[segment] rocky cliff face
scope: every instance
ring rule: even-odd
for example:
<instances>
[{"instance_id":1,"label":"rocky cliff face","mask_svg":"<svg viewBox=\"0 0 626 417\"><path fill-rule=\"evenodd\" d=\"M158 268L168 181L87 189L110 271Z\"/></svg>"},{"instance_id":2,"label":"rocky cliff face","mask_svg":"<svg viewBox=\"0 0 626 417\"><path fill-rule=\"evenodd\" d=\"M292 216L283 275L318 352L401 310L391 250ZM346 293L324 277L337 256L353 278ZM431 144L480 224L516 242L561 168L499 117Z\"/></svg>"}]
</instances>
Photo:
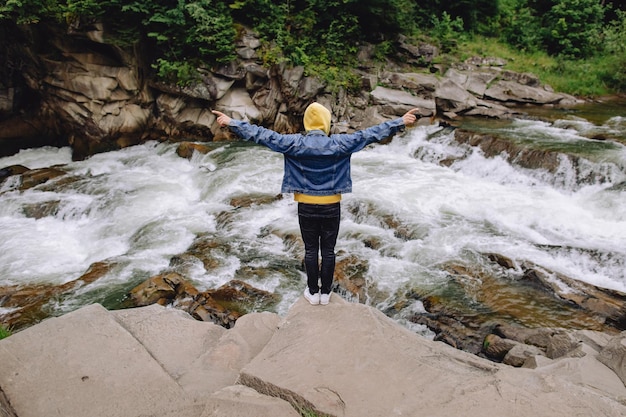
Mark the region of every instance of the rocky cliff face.
<instances>
[{"instance_id":1,"label":"rocky cliff face","mask_svg":"<svg viewBox=\"0 0 626 417\"><path fill-rule=\"evenodd\" d=\"M261 42L251 33L245 33L237 42L238 58L229 64L203 72L201 81L186 87L161 84L146 77L147 71L143 59L146 51L126 49L107 43L105 29L97 23L83 28L73 28L71 33L50 27L13 28L19 44L4 47L5 59L20 62L20 72L5 78L0 85L0 146L7 153L36 144L71 144L75 159L81 159L95 153L119 148L151 140L177 140L208 141L225 139L225 133L218 128L210 109L217 108L239 118L266 126L281 132L294 132L302 129L301 115L305 106L316 99L333 110L334 132L350 132L401 115L412 107L420 107L421 116L439 116L453 119L459 115L502 118L514 114L509 105L522 103L567 105L577 102L574 97L556 93L541 85L535 76L502 71L503 61L491 59L472 59L441 74L380 70L364 64L362 72L362 91L348 95L345 90L334 91L317 78L305 76L303 68L282 65L265 68L257 53ZM436 54L436 47L412 47L401 42L402 50L416 59L429 62ZM365 46L359 55L364 62L371 59Z\"/></svg>"}]
</instances>

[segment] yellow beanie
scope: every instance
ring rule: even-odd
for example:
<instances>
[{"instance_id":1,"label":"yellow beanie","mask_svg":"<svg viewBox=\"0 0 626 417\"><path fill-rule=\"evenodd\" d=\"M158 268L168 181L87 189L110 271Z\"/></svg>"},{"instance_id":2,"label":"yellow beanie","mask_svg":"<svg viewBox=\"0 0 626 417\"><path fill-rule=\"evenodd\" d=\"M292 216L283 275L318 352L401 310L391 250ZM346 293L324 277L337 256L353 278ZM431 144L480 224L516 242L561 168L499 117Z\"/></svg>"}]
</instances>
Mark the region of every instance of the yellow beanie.
<instances>
[{"instance_id":1,"label":"yellow beanie","mask_svg":"<svg viewBox=\"0 0 626 417\"><path fill-rule=\"evenodd\" d=\"M306 131L316 130L320 130L324 131L328 136L330 132L331 116L330 111L322 105L316 102L314 102L307 107L304 114L304 127Z\"/></svg>"}]
</instances>

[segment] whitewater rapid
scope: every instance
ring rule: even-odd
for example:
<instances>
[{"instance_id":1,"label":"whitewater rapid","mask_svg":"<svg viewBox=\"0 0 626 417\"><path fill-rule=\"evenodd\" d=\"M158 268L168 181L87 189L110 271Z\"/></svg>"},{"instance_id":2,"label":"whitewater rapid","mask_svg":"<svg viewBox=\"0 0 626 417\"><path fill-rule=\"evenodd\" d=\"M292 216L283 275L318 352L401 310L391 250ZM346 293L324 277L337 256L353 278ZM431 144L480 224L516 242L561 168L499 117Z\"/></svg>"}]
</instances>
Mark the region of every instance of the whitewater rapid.
<instances>
[{"instance_id":1,"label":"whitewater rapid","mask_svg":"<svg viewBox=\"0 0 626 417\"><path fill-rule=\"evenodd\" d=\"M230 203L232 198L250 195L279 195L282 175L282 156L248 143L212 143L208 155L195 154L189 161L176 155L177 144L151 142L117 151L95 155L84 161L72 162L69 148L47 148L24 150L13 156L0 159L0 167L20 164L32 169L57 165L77 179L54 187L37 187L21 192L9 180L0 186L0 286L46 283L60 284L79 278L94 261L113 260L116 266L103 278L78 290L75 295L59 302L58 310L71 310L83 304L119 297L132 286L166 269L172 257L185 251L198 235L209 235L224 243L223 250L214 251L218 266L208 271L201 264L189 270L190 277L200 289L212 288L242 277L253 285L282 295L277 311L283 314L300 295L305 283L304 273L296 268L301 257L300 246L287 244L280 236L299 235L295 204L289 194L268 204L234 208ZM474 261L480 253L497 253L515 260L525 260L590 284L626 292L626 151L622 145L586 139L584 131L595 127L584 121L551 123L523 120L508 124L506 133L519 139L574 148L585 158L586 169L600 173L603 180L583 184L565 160L556 174L520 168L508 162L504 155L487 159L480 151L455 144L452 131L435 125L415 127L386 145L373 145L352 157L353 193L345 195L342 202L342 222L336 251L352 254L369 262L364 278L390 293L410 283L435 285L448 279L439 266L451 261ZM53 206L49 214L39 218L27 215L30 207ZM263 277L242 275L242 269L272 266ZM606 123L605 128L626 131L624 120L617 118ZM389 217L402 226L402 235L382 221ZM461 158L448 166L438 163L447 158Z\"/></svg>"}]
</instances>

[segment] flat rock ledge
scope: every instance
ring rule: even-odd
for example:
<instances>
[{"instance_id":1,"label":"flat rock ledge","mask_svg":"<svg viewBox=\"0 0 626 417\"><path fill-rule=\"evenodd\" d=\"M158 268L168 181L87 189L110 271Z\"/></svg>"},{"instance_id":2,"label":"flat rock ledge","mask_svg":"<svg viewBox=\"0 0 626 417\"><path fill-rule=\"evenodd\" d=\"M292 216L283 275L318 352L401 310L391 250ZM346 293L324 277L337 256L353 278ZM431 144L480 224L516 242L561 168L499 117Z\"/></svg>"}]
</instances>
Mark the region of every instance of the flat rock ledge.
<instances>
[{"instance_id":1,"label":"flat rock ledge","mask_svg":"<svg viewBox=\"0 0 626 417\"><path fill-rule=\"evenodd\" d=\"M541 356L532 361L532 368L515 368L490 361L416 335L369 306L347 302L334 294L328 306L312 306L300 298L284 318L272 313L251 313L240 318L232 329L195 320L182 311L157 305L109 312L98 303L56 318L51 318L0 341L0 416L15 417L108 417L115 416L134 417L219 417L361 416L462 416L466 417L492 415L524 417L585 415L623 417L626 413L626 389L624 385L626 332L611 338L590 333L582 339L579 356L552 360Z\"/></svg>"}]
</instances>

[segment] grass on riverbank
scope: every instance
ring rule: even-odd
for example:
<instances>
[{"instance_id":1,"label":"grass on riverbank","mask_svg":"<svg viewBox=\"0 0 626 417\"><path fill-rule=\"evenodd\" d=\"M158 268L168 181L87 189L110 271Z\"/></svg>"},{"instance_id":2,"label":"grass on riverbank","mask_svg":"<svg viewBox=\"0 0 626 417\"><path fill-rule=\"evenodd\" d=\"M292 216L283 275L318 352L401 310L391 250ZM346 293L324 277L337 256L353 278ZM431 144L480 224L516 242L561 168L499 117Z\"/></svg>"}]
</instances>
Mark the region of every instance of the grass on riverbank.
<instances>
[{"instance_id":1,"label":"grass on riverbank","mask_svg":"<svg viewBox=\"0 0 626 417\"><path fill-rule=\"evenodd\" d=\"M472 56L489 56L503 58L508 62L505 68L517 72L528 72L537 75L542 83L551 86L554 90L578 96L590 97L610 94L615 91L607 86L607 82L614 74L613 69L619 65L619 57L606 56L583 60L567 60L551 56L543 52L537 52L529 53L515 49L493 38L477 37L460 42L456 49L459 60L464 60Z\"/></svg>"},{"instance_id":2,"label":"grass on riverbank","mask_svg":"<svg viewBox=\"0 0 626 417\"><path fill-rule=\"evenodd\" d=\"M11 331L3 326L0 326L0 340L10 336L12 333Z\"/></svg>"}]
</instances>

